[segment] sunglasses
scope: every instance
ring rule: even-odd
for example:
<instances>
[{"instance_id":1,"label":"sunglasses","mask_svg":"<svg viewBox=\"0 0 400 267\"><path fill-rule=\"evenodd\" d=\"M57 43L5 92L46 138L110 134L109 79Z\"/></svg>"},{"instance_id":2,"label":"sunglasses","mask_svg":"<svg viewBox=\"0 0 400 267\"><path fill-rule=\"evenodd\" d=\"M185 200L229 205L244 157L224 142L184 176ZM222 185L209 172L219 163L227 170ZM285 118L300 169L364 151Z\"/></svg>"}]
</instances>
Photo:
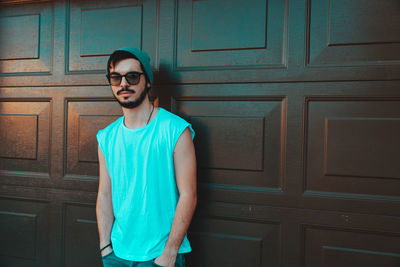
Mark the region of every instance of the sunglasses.
<instances>
[{"instance_id":1,"label":"sunglasses","mask_svg":"<svg viewBox=\"0 0 400 267\"><path fill-rule=\"evenodd\" d=\"M139 83L141 75L145 73L141 72L138 72L134 71L132 72L126 73L125 75L121 75L117 73L108 74L106 77L107 77L110 84L114 86L118 86L121 84L122 78L123 77L125 77L127 82L131 85L136 85Z\"/></svg>"}]
</instances>

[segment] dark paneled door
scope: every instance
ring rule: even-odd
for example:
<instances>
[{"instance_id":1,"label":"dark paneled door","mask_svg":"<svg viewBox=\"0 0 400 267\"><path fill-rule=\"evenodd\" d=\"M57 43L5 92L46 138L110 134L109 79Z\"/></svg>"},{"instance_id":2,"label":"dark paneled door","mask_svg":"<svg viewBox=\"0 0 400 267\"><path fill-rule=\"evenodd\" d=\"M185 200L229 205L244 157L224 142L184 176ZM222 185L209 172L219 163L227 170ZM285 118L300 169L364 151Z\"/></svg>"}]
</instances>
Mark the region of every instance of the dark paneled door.
<instances>
[{"instance_id":1,"label":"dark paneled door","mask_svg":"<svg viewBox=\"0 0 400 267\"><path fill-rule=\"evenodd\" d=\"M230 0L129 0L107 1L58 0L52 1L2 0L0 8L0 266L10 267L25 266L102 266L98 251L95 205L98 177L96 132L120 116L122 111L113 99L104 75L107 56L117 47L131 45L146 49L156 76L152 94L158 97L159 105L184 117L192 123L196 132L195 142L198 160L199 205L189 233L193 251L187 258L188 266L211 267L238 266L255 267L400 266L400 141L400 16L399 0L254 0L250 1Z\"/></svg>"}]
</instances>

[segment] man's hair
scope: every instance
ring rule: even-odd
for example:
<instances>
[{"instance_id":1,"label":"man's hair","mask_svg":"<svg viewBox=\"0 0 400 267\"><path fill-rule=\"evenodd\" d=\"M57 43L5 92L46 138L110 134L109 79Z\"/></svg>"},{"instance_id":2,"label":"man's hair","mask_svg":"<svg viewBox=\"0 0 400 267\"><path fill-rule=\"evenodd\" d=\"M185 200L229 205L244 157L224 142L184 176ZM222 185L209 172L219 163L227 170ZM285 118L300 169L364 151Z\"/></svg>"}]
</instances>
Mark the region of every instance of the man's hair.
<instances>
[{"instance_id":1,"label":"man's hair","mask_svg":"<svg viewBox=\"0 0 400 267\"><path fill-rule=\"evenodd\" d=\"M132 58L138 60L138 62L139 62L146 79L146 89L147 87L147 83L150 83L150 88L149 86L148 91L151 87L151 84L149 80L148 76L142 64L138 58L132 54L126 51L120 50L116 50L118 51L114 51L110 56L107 63L107 76L109 76L111 67L114 68L116 63L124 59Z\"/></svg>"}]
</instances>

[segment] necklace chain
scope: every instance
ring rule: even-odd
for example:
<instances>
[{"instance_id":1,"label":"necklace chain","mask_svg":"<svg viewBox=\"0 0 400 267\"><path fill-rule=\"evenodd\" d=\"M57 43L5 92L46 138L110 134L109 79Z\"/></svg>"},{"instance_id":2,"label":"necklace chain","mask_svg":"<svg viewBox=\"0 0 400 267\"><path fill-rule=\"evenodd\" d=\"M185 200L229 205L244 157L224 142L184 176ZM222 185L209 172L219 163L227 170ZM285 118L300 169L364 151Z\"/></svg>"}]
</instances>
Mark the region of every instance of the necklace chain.
<instances>
[{"instance_id":1,"label":"necklace chain","mask_svg":"<svg viewBox=\"0 0 400 267\"><path fill-rule=\"evenodd\" d=\"M146 124L147 126L149 122L151 117L154 110L154 104L152 104L152 109Z\"/></svg>"}]
</instances>

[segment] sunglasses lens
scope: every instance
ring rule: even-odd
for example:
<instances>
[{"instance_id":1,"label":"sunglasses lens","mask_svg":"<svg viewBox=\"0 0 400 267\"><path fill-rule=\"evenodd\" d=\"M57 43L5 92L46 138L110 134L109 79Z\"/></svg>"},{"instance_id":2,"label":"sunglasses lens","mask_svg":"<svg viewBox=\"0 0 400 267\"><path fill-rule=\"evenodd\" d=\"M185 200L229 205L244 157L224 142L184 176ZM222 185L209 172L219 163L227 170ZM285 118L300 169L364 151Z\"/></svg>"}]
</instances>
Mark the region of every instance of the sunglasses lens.
<instances>
[{"instance_id":1,"label":"sunglasses lens","mask_svg":"<svg viewBox=\"0 0 400 267\"><path fill-rule=\"evenodd\" d=\"M110 75L109 80L110 80L110 84L115 86L120 85L122 77L121 75Z\"/></svg>"},{"instance_id":2,"label":"sunglasses lens","mask_svg":"<svg viewBox=\"0 0 400 267\"><path fill-rule=\"evenodd\" d=\"M126 76L126 78L129 84L134 85L138 84L140 80L140 73L128 73Z\"/></svg>"},{"instance_id":3,"label":"sunglasses lens","mask_svg":"<svg viewBox=\"0 0 400 267\"><path fill-rule=\"evenodd\" d=\"M119 86L120 85L122 81L122 77L125 77L127 82L130 84L128 85L135 85L139 83L140 79L140 75L144 73L136 72L132 72L125 75L114 74L107 76L111 85L115 86Z\"/></svg>"}]
</instances>

